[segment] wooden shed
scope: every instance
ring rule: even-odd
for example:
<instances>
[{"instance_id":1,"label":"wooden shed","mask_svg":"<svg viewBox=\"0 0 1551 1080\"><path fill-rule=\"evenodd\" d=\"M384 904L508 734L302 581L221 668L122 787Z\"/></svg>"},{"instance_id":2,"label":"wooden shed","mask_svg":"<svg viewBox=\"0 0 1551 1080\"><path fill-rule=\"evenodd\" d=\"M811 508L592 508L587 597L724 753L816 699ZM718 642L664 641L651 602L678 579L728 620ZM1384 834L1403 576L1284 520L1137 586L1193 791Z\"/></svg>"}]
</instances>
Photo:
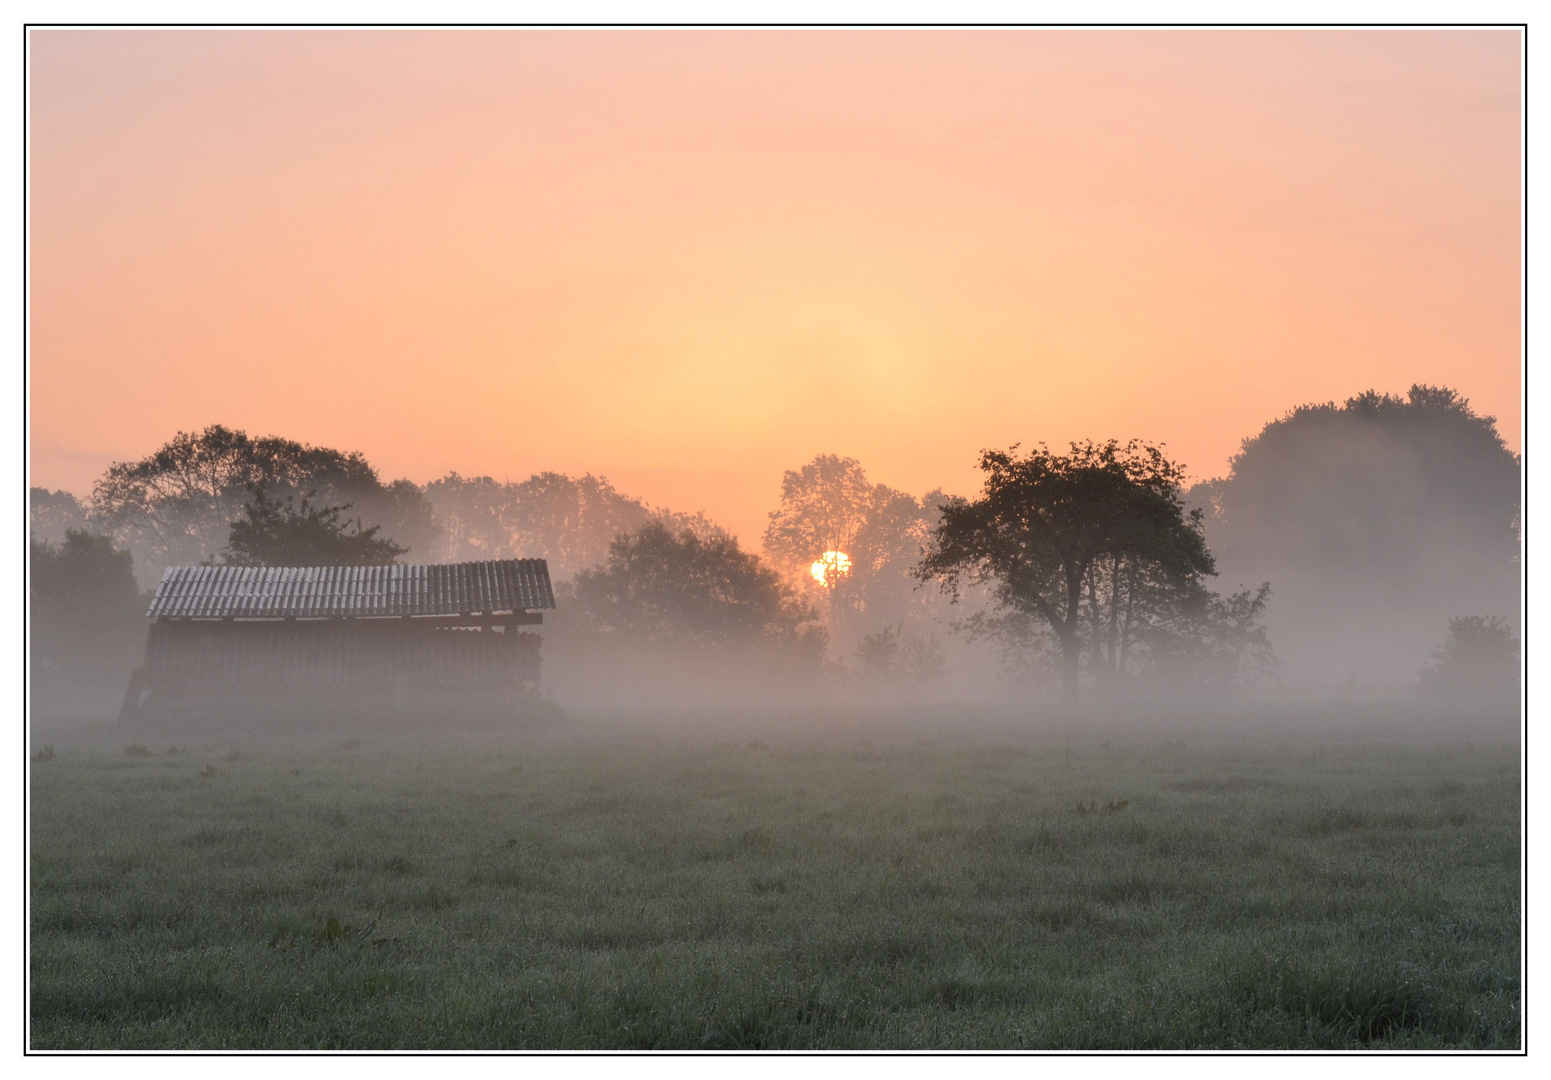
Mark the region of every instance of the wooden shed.
<instances>
[{"instance_id":1,"label":"wooden shed","mask_svg":"<svg viewBox=\"0 0 1551 1080\"><path fill-rule=\"evenodd\" d=\"M517 629L542 623L542 610L555 607L545 560L499 560L441 565L289 568L188 566L167 568L151 603L144 665L132 677L120 715L121 722L162 717L220 715L315 716L412 711L514 710L536 693L540 675L539 636Z\"/></svg>"}]
</instances>

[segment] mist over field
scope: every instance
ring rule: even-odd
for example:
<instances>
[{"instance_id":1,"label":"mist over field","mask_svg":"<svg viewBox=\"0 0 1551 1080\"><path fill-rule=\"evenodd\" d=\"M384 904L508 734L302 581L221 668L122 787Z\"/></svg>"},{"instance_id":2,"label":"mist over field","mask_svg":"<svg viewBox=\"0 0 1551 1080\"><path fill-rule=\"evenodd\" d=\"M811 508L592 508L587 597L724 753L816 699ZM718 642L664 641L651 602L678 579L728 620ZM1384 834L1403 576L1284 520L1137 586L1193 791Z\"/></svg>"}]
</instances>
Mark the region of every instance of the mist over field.
<instances>
[{"instance_id":1,"label":"mist over field","mask_svg":"<svg viewBox=\"0 0 1551 1080\"><path fill-rule=\"evenodd\" d=\"M1420 386L1294 409L1249 438L1226 476L1195 484L1160 446L1114 441L985 450L980 492L908 494L870 480L860 460L822 453L774 478L767 531L747 544L704 514L651 506L592 474L385 482L361 455L213 426L109 469L87 498L33 488L31 561L32 1045L36 1048L468 1049L1141 1048L1513 1049L1520 1045L1519 459L1456 391Z\"/></svg>"},{"instance_id":2,"label":"mist over field","mask_svg":"<svg viewBox=\"0 0 1551 1080\"><path fill-rule=\"evenodd\" d=\"M455 474L423 486L382 479L361 455L217 428L176 437L144 461L115 464L88 495L32 490L34 722L110 722L132 671L143 659L148 597L169 564L451 563L510 558L545 559L557 602L537 627L543 666L537 691L561 710L644 716L701 713L738 717L929 710L942 706L1034 719L1077 703L1094 714L1222 714L1253 705L1289 717L1292 706L1364 702L1424 711L1517 711L1520 465L1493 427L1452 390L1416 386L1405 396L1364 393L1342 404L1299 406L1246 439L1227 476L1193 483L1166 468L1153 479L1176 536L1144 543L1195 544L1194 554L1148 555L1140 538L1095 548L1068 613L1065 570L1051 562L1048 581L1017 595L983 550L936 574L925 560L944 546L944 508L974 512L978 493L900 492L869 480L863 462L825 453L771 481L770 523L763 538L735 538L704 514L654 507L597 477L543 473L517 483ZM1084 465L1094 476L1139 465L1141 450L1115 447ZM241 547L265 528L271 549Z\"/></svg>"}]
</instances>

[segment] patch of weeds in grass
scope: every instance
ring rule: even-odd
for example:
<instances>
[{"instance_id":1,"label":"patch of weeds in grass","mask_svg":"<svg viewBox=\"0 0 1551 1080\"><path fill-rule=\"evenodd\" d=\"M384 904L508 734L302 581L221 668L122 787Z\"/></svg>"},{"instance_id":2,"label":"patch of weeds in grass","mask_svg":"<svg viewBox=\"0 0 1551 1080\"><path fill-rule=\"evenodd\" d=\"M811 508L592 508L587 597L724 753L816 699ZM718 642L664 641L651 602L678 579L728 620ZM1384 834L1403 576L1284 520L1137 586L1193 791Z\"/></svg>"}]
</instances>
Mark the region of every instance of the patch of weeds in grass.
<instances>
[{"instance_id":1,"label":"patch of weeds in grass","mask_svg":"<svg viewBox=\"0 0 1551 1080\"><path fill-rule=\"evenodd\" d=\"M479 867L465 875L464 882L471 887L489 887L506 889L521 888L528 884L528 878L515 867Z\"/></svg>"},{"instance_id":2,"label":"patch of weeds in grass","mask_svg":"<svg viewBox=\"0 0 1551 1080\"><path fill-rule=\"evenodd\" d=\"M352 738L333 745L329 749L333 751L351 751L361 749L364 744L360 738Z\"/></svg>"},{"instance_id":3,"label":"patch of weeds in grass","mask_svg":"<svg viewBox=\"0 0 1551 1080\"><path fill-rule=\"evenodd\" d=\"M917 935L885 927L872 928L855 928L849 932L828 937L819 944L822 962L828 965L871 965L891 967L907 963L931 952L931 946Z\"/></svg>"},{"instance_id":4,"label":"patch of weeds in grass","mask_svg":"<svg viewBox=\"0 0 1551 1080\"><path fill-rule=\"evenodd\" d=\"M709 1050L762 1050L815 1045L817 1039L830 1024L834 1015L834 1008L817 998L794 1001L779 996L746 1002L728 1009L716 1009L703 1023L698 1047Z\"/></svg>"},{"instance_id":5,"label":"patch of weeds in grass","mask_svg":"<svg viewBox=\"0 0 1551 1080\"><path fill-rule=\"evenodd\" d=\"M1514 975L1506 973L1495 967L1478 967L1471 972L1467 982L1472 990L1478 993L1494 997L1517 995L1520 988L1520 980Z\"/></svg>"},{"instance_id":6,"label":"patch of weeds in grass","mask_svg":"<svg viewBox=\"0 0 1551 1080\"><path fill-rule=\"evenodd\" d=\"M236 762L243 759L243 753L238 749L234 749L227 754L224 759L229 762Z\"/></svg>"},{"instance_id":7,"label":"patch of weeds in grass","mask_svg":"<svg viewBox=\"0 0 1551 1080\"><path fill-rule=\"evenodd\" d=\"M784 875L757 875L750 879L750 888L756 895L785 894L789 889L789 880Z\"/></svg>"},{"instance_id":8,"label":"patch of weeds in grass","mask_svg":"<svg viewBox=\"0 0 1551 1080\"><path fill-rule=\"evenodd\" d=\"M1046 825L1042 825L1037 833L1032 835L1025 840L1021 846L1024 853L1050 852L1058 850L1062 847L1061 843Z\"/></svg>"},{"instance_id":9,"label":"patch of weeds in grass","mask_svg":"<svg viewBox=\"0 0 1551 1080\"><path fill-rule=\"evenodd\" d=\"M1008 979L949 976L935 981L929 988L928 999L952 1012L961 1009L985 1005L994 1005L1015 1000L1017 996L1015 988Z\"/></svg>"},{"instance_id":10,"label":"patch of weeds in grass","mask_svg":"<svg viewBox=\"0 0 1551 1080\"><path fill-rule=\"evenodd\" d=\"M1349 805L1344 805L1337 807L1324 807L1313 813L1305 816L1301 823L1301 830L1306 836L1323 837L1361 830L1367 826L1368 818L1365 813Z\"/></svg>"},{"instance_id":11,"label":"patch of weeds in grass","mask_svg":"<svg viewBox=\"0 0 1551 1080\"><path fill-rule=\"evenodd\" d=\"M173 745L175 746L169 746L166 752L167 756L180 755L186 753L186 747L181 747Z\"/></svg>"},{"instance_id":12,"label":"patch of weeds in grass","mask_svg":"<svg viewBox=\"0 0 1551 1080\"><path fill-rule=\"evenodd\" d=\"M364 941L374 933L378 920L374 919L362 928L342 923L336 916L330 915L316 934L316 939L325 944L333 945Z\"/></svg>"},{"instance_id":13,"label":"patch of weeds in grass","mask_svg":"<svg viewBox=\"0 0 1551 1080\"><path fill-rule=\"evenodd\" d=\"M336 942L345 936L345 929L336 917L330 916L326 921L320 932L320 939L326 942Z\"/></svg>"},{"instance_id":14,"label":"patch of weeds in grass","mask_svg":"<svg viewBox=\"0 0 1551 1080\"><path fill-rule=\"evenodd\" d=\"M1273 783L1262 778L1243 776L1228 776L1226 777L1199 777L1166 785L1167 789L1184 793L1213 794L1237 793L1274 787Z\"/></svg>"},{"instance_id":15,"label":"patch of weeds in grass","mask_svg":"<svg viewBox=\"0 0 1551 1080\"><path fill-rule=\"evenodd\" d=\"M1445 919L1440 921L1434 929L1435 934L1452 942L1463 942L1473 940L1500 940L1503 936L1499 927L1489 925L1474 919ZM1416 936L1420 936L1421 927L1414 932Z\"/></svg>"},{"instance_id":16,"label":"patch of weeds in grass","mask_svg":"<svg viewBox=\"0 0 1551 1080\"><path fill-rule=\"evenodd\" d=\"M1437 991L1385 966L1344 964L1320 968L1308 963L1279 958L1252 963L1229 979L1250 1008L1257 1011L1276 1011L1304 1021L1319 1042L1331 1045L1349 1043L1368 1045L1425 1025L1433 1006Z\"/></svg>"},{"instance_id":17,"label":"patch of weeds in grass","mask_svg":"<svg viewBox=\"0 0 1551 1080\"><path fill-rule=\"evenodd\" d=\"M215 765L206 765L198 774L201 778L210 779L220 774L220 770Z\"/></svg>"},{"instance_id":18,"label":"patch of weeds in grass","mask_svg":"<svg viewBox=\"0 0 1551 1080\"><path fill-rule=\"evenodd\" d=\"M413 873L415 868L409 859L402 855L393 855L382 863L380 869L384 872L397 875L407 875Z\"/></svg>"},{"instance_id":19,"label":"patch of weeds in grass","mask_svg":"<svg viewBox=\"0 0 1551 1080\"><path fill-rule=\"evenodd\" d=\"M1122 811L1129 805L1129 799L1111 800L1101 805L1097 799L1089 802L1078 801L1075 806L1075 812L1080 816L1086 816L1100 813L1113 815Z\"/></svg>"},{"instance_id":20,"label":"patch of weeds in grass","mask_svg":"<svg viewBox=\"0 0 1551 1080\"><path fill-rule=\"evenodd\" d=\"M1114 905L1125 903L1147 904L1155 899L1173 891L1169 885L1137 870L1129 870L1120 874L1105 878L1091 884L1086 891L1091 897L1105 904Z\"/></svg>"},{"instance_id":21,"label":"patch of weeds in grass","mask_svg":"<svg viewBox=\"0 0 1551 1080\"><path fill-rule=\"evenodd\" d=\"M440 911L454 906L458 901L457 894L437 884L432 884L414 900L414 906L421 911L432 912Z\"/></svg>"},{"instance_id":22,"label":"patch of weeds in grass","mask_svg":"<svg viewBox=\"0 0 1551 1080\"><path fill-rule=\"evenodd\" d=\"M662 944L667 938L664 932L646 921L637 919L617 919L599 920L595 919L577 927L562 937L566 943L577 948L593 951L625 951L651 948Z\"/></svg>"},{"instance_id":23,"label":"patch of weeds in grass","mask_svg":"<svg viewBox=\"0 0 1551 1080\"><path fill-rule=\"evenodd\" d=\"M40 751L36 752L32 755L32 761L39 762L52 761L55 757L55 752L53 746L46 744Z\"/></svg>"},{"instance_id":24,"label":"patch of weeds in grass","mask_svg":"<svg viewBox=\"0 0 1551 1080\"><path fill-rule=\"evenodd\" d=\"M731 837L730 845L734 851L740 854L766 850L773 846L774 840L763 828L756 826L744 829Z\"/></svg>"},{"instance_id":25,"label":"patch of weeds in grass","mask_svg":"<svg viewBox=\"0 0 1551 1080\"><path fill-rule=\"evenodd\" d=\"M152 756L152 751L145 745L137 742L133 742L125 745L123 751L124 755L134 757L148 757Z\"/></svg>"}]
</instances>

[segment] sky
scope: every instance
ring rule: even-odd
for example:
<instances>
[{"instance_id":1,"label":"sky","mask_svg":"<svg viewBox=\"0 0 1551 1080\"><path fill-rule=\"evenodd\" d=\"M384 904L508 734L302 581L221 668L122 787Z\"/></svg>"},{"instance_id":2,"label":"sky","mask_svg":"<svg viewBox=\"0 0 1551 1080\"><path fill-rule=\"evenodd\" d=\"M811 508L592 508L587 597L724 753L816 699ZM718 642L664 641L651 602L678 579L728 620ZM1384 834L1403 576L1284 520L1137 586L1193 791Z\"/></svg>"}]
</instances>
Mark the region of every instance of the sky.
<instances>
[{"instance_id":1,"label":"sky","mask_svg":"<svg viewBox=\"0 0 1551 1080\"><path fill-rule=\"evenodd\" d=\"M1108 437L1162 442L1196 479L1222 475L1242 440L1294 406L1425 382L1456 387L1521 445L1521 39L1516 29L1105 29L177 30L32 29L29 80L30 483L85 495L110 462L143 457L174 434L216 423L364 453L386 479L591 472L660 507L704 512L756 546L785 471L827 452L858 457L873 479L910 492L974 493L981 448Z\"/></svg>"}]
</instances>

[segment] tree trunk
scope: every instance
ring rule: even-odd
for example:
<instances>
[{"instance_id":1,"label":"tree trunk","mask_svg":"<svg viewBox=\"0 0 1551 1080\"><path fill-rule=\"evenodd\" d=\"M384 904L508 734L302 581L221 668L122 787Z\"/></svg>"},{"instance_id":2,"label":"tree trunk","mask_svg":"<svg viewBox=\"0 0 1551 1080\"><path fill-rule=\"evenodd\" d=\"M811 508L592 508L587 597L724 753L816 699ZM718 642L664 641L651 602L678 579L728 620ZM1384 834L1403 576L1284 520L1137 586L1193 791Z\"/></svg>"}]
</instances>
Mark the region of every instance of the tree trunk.
<instances>
[{"instance_id":1,"label":"tree trunk","mask_svg":"<svg viewBox=\"0 0 1551 1080\"><path fill-rule=\"evenodd\" d=\"M1081 587L1092 563L1069 563L1066 570L1067 598L1066 617L1058 628L1063 656L1063 700L1068 707L1075 707L1078 703L1081 654Z\"/></svg>"},{"instance_id":2,"label":"tree trunk","mask_svg":"<svg viewBox=\"0 0 1551 1080\"><path fill-rule=\"evenodd\" d=\"M1080 637L1073 631L1060 637L1063 666L1063 703L1069 707L1076 707L1079 703L1080 677Z\"/></svg>"}]
</instances>

